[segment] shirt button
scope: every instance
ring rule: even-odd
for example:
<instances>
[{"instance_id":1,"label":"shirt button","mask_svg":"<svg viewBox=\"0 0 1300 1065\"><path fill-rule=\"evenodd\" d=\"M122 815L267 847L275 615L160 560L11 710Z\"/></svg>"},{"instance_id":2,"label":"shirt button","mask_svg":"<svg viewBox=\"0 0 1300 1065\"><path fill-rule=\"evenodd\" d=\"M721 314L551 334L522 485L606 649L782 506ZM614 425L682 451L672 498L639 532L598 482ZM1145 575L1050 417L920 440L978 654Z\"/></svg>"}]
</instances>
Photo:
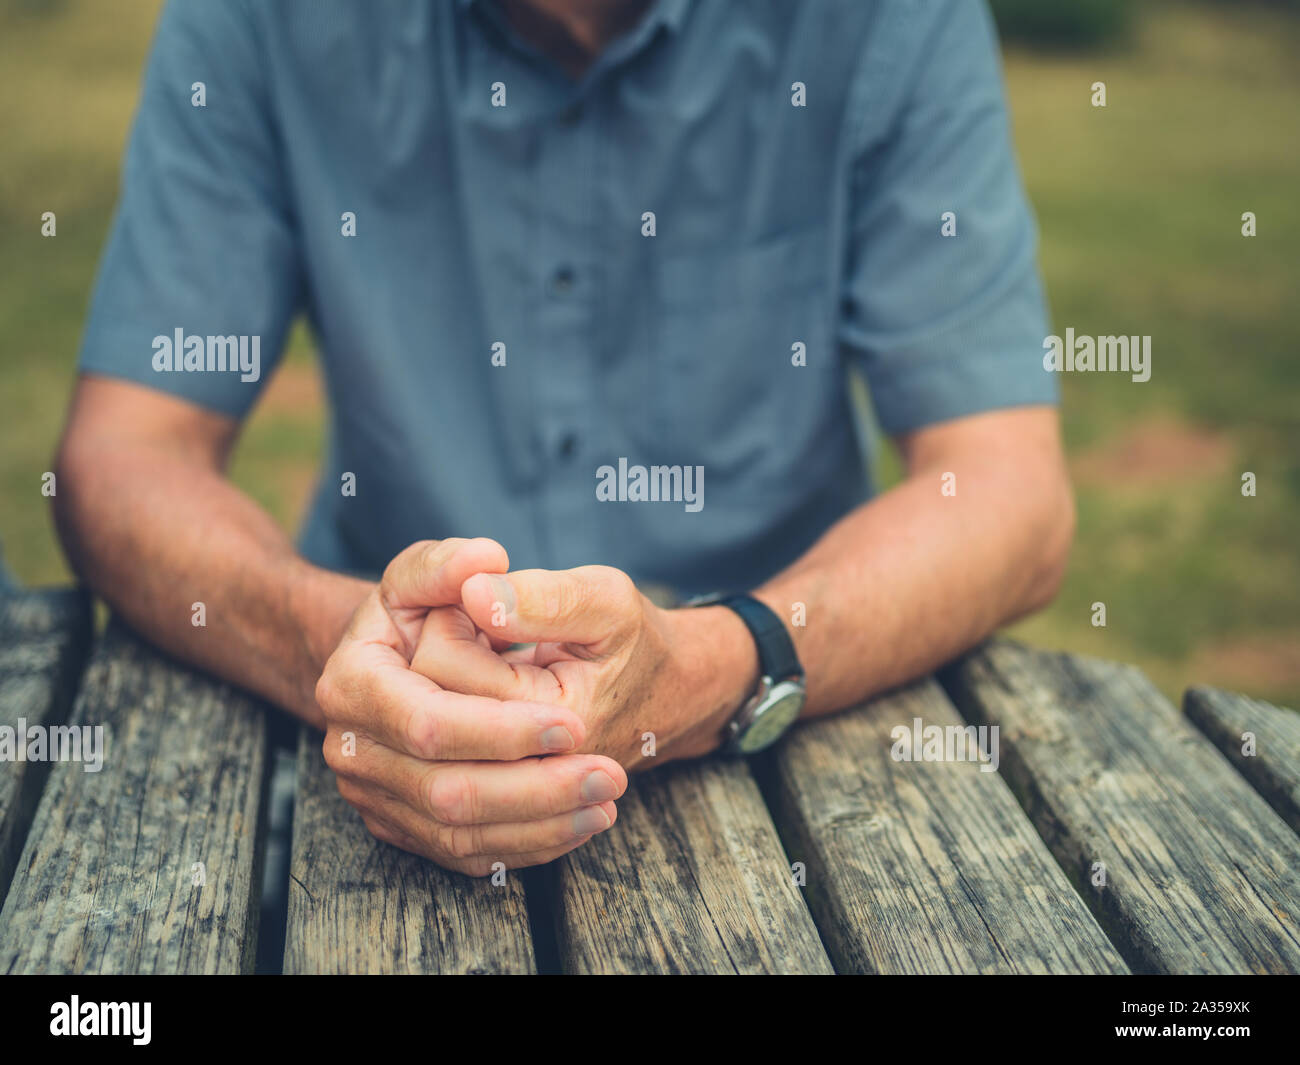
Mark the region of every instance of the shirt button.
<instances>
[{"instance_id":1,"label":"shirt button","mask_svg":"<svg viewBox=\"0 0 1300 1065\"><path fill-rule=\"evenodd\" d=\"M571 292L576 283L576 277L573 269L567 265L558 267L551 276L550 285L552 292L558 295L566 295Z\"/></svg>"},{"instance_id":2,"label":"shirt button","mask_svg":"<svg viewBox=\"0 0 1300 1065\"><path fill-rule=\"evenodd\" d=\"M573 457L577 450L578 440L576 434L571 432L564 435L559 444L559 454L561 458L567 460Z\"/></svg>"}]
</instances>

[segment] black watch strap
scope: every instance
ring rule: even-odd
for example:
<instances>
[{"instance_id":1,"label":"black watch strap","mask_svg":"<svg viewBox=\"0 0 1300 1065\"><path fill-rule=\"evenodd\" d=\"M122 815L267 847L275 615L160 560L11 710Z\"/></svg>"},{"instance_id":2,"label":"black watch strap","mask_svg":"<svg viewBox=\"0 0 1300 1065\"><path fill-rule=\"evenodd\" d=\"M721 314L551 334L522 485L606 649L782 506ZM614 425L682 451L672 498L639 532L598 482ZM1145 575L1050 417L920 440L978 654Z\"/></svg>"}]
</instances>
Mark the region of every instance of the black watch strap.
<instances>
[{"instance_id":1,"label":"black watch strap","mask_svg":"<svg viewBox=\"0 0 1300 1065\"><path fill-rule=\"evenodd\" d=\"M777 614L761 601L747 594L724 595L715 601L717 605L725 606L736 612L749 629L757 645L762 673L776 680L802 677L804 673L788 631Z\"/></svg>"}]
</instances>

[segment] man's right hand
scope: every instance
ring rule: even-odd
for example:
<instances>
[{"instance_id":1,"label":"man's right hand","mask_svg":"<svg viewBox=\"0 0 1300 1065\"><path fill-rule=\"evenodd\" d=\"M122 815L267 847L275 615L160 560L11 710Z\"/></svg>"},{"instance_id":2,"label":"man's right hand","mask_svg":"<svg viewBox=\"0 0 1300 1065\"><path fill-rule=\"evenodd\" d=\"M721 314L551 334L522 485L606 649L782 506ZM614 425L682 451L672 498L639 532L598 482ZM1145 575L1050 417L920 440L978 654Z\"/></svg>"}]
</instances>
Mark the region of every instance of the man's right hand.
<instances>
[{"instance_id":1,"label":"man's right hand","mask_svg":"<svg viewBox=\"0 0 1300 1065\"><path fill-rule=\"evenodd\" d=\"M615 760L602 756L569 754L586 740L584 722L568 708L536 702L504 701L449 691L409 667L427 612L436 607L459 607L462 583L475 573L504 573L509 569L505 550L493 540L422 541L406 549L389 564L380 583L358 609L317 683L316 699L326 719L325 760L337 776L340 794L359 811L369 831L380 839L471 876L489 876L496 861L513 868L550 862L611 825L616 817L614 801L627 788L627 774ZM490 648L490 641L467 618L463 638Z\"/></svg>"}]
</instances>

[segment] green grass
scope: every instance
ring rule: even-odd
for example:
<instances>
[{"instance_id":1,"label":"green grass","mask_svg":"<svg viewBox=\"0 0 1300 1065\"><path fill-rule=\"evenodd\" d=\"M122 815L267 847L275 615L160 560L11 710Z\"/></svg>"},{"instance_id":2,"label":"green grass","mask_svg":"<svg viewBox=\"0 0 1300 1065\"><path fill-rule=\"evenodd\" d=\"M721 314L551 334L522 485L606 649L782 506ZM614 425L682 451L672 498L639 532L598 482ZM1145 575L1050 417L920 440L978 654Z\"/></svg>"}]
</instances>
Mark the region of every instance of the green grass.
<instances>
[{"instance_id":1,"label":"green grass","mask_svg":"<svg viewBox=\"0 0 1300 1065\"><path fill-rule=\"evenodd\" d=\"M1154 377L1142 386L1113 375L1064 378L1066 440L1077 474L1080 529L1068 581L1054 607L1012 630L1032 642L1138 663L1174 698L1190 683L1215 683L1300 706L1300 454L1300 317L1294 308L1300 275L1300 19L1264 7L1145 4L1146 16L1128 44L1102 55L1009 53L1007 71L1021 161L1043 234L1043 260L1056 326L1090 334L1151 334ZM29 584L68 579L40 489L61 425L90 286L115 197L121 155L158 3L142 0L105 6L84 0L49 5L0 0L0 330L0 533L10 568ZM245 431L234 465L234 478L289 528L297 522L322 446L321 414L310 390L310 338L299 328L283 373ZM1126 461L1124 443L1144 431L1158 447ZM1248 469L1258 476L1258 497L1242 499L1239 474ZM1248 209L1258 214L1259 236L1242 238L1239 216ZM57 212L58 237L40 237L40 214ZM1090 85L1107 82L1108 107L1090 107ZM1095 600L1108 605L1105 630L1088 623ZM885 476L896 475L896 460L884 457Z\"/></svg>"},{"instance_id":2,"label":"green grass","mask_svg":"<svg viewBox=\"0 0 1300 1065\"><path fill-rule=\"evenodd\" d=\"M1081 463L1142 423L1167 426L1170 457L1105 479L1078 477L1080 524L1071 572L1055 606L1015 630L1027 640L1139 662L1172 695L1191 682L1216 682L1300 705L1300 458L1295 445L1300 427L1300 318L1294 307L1300 284L1300 67L1295 61L1300 25L1294 17L1258 8L1177 6L1151 11L1133 45L1106 56L1008 56L1007 72L1023 168L1043 232L1043 260L1056 326L1087 334L1137 333L1153 336L1153 379L1139 386L1119 377L1065 377L1065 433L1071 455ZM1213 439L1218 460L1187 469L1177 459L1182 432ZM1089 86L1099 79L1107 84L1107 108L1090 107ZM1258 475L1258 497L1242 498L1239 478L1245 470ZM1107 629L1090 626L1090 603L1107 603ZM1258 236L1241 236L1242 211L1257 213Z\"/></svg>"}]
</instances>

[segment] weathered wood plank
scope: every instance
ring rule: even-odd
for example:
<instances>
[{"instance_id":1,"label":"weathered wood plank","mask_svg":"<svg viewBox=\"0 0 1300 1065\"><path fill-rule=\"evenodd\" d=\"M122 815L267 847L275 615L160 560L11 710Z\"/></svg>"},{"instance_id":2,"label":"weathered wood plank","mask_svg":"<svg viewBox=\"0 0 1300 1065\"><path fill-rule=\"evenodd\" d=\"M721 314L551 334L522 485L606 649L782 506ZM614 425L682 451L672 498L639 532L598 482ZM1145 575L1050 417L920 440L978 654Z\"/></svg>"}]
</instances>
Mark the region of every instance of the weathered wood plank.
<instances>
[{"instance_id":1,"label":"weathered wood plank","mask_svg":"<svg viewBox=\"0 0 1300 1065\"><path fill-rule=\"evenodd\" d=\"M997 771L983 771L971 749L969 761L895 760L895 728L955 728L964 724L936 682L926 679L845 713L797 727L774 752L764 780L789 856L807 865L807 898L838 971L861 973L1125 973L1126 966L1059 869Z\"/></svg>"},{"instance_id":2,"label":"weathered wood plank","mask_svg":"<svg viewBox=\"0 0 1300 1065\"><path fill-rule=\"evenodd\" d=\"M51 727L65 722L88 651L93 630L89 594L79 589L36 590L23 592L9 590L0 593L0 727L14 730L15 756L23 746L27 726ZM7 761L0 773L0 899L7 892L21 848L34 815L37 800L48 773L48 762Z\"/></svg>"},{"instance_id":3,"label":"weathered wood plank","mask_svg":"<svg viewBox=\"0 0 1300 1065\"><path fill-rule=\"evenodd\" d=\"M832 970L749 768L741 762L716 759L669 766L636 776L620 801L617 825L557 862L557 933L562 969L578 973L828 973Z\"/></svg>"},{"instance_id":4,"label":"weathered wood plank","mask_svg":"<svg viewBox=\"0 0 1300 1065\"><path fill-rule=\"evenodd\" d=\"M1235 972L1271 973L1300 970L1300 840L1137 668L1092 659L1035 651L1007 642L993 642L969 656L942 678L968 718L1001 726L1003 772L1060 863L1083 886L1105 877L1104 886L1083 889L1102 925L1135 970L1179 973Z\"/></svg>"},{"instance_id":5,"label":"weathered wood plank","mask_svg":"<svg viewBox=\"0 0 1300 1065\"><path fill-rule=\"evenodd\" d=\"M304 728L300 734L284 968L285 973L534 973L536 965L525 895L518 872L508 872L503 885L444 871L431 862L376 840L366 829L358 813L338 795L335 778L324 762L319 731Z\"/></svg>"},{"instance_id":6,"label":"weathered wood plank","mask_svg":"<svg viewBox=\"0 0 1300 1065\"><path fill-rule=\"evenodd\" d=\"M100 772L85 772L82 764L67 762L54 765L0 919L0 972L123 973L226 973L252 970L257 928L260 850L267 763L263 705L230 687L175 663L114 622L95 650L70 721L88 727L103 726L106 755Z\"/></svg>"},{"instance_id":7,"label":"weathered wood plank","mask_svg":"<svg viewBox=\"0 0 1300 1065\"><path fill-rule=\"evenodd\" d=\"M1245 696L1207 687L1188 689L1184 697L1184 714L1201 730L1295 831L1300 833L1300 713ZM1252 754L1243 753L1246 732L1253 736Z\"/></svg>"}]
</instances>

